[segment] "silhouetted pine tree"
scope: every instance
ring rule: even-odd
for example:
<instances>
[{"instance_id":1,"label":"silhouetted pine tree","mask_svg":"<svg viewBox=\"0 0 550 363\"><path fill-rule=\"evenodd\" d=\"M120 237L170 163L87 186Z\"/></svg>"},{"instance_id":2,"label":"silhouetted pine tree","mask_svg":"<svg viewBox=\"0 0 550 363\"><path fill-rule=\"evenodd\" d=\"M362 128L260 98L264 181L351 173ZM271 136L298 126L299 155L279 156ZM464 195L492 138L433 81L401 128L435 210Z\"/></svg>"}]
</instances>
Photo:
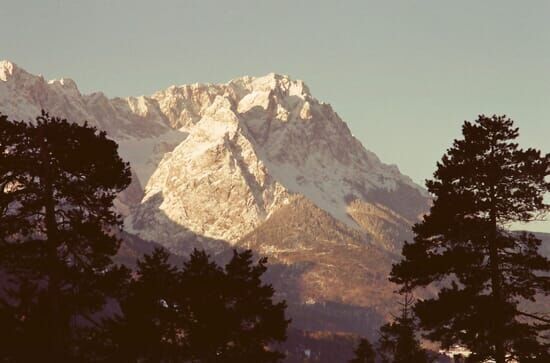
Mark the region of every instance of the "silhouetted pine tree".
<instances>
[{"instance_id":1,"label":"silhouetted pine tree","mask_svg":"<svg viewBox=\"0 0 550 363\"><path fill-rule=\"evenodd\" d=\"M224 272L215 262L210 260L209 256L203 251L194 250L189 259L184 265L181 274L181 286L179 300L183 310L182 320L185 324L185 334L190 353L194 361L217 362L217 358L225 344L226 333L230 326L229 317L226 313L224 299Z\"/></svg>"},{"instance_id":2,"label":"silhouetted pine tree","mask_svg":"<svg viewBox=\"0 0 550 363\"><path fill-rule=\"evenodd\" d=\"M261 258L255 265L252 260L253 255L250 249L240 252L234 251L233 257L225 267L226 276L225 280L226 296L226 304L229 316L231 316L232 324L229 336L229 342L226 357L226 361L237 362L249 361L260 362L278 362L285 356L277 351L265 349L269 344L275 342L283 342L286 338L286 329L290 321L285 319L286 302L273 303L273 296L275 291L271 285L262 283L261 277L266 271L267 258Z\"/></svg>"},{"instance_id":3,"label":"silhouetted pine tree","mask_svg":"<svg viewBox=\"0 0 550 363\"><path fill-rule=\"evenodd\" d=\"M286 338L286 328L289 323L284 314L286 302L272 303L274 291L271 286L262 283L261 278L266 269L266 260L262 259L256 264L252 264L252 254L249 250L241 253L235 252L230 262L222 269L204 252L194 250L189 261L185 263L182 273L181 304L184 308L186 325L185 334L188 346L194 361L207 362L278 362L284 357L281 353L268 349L268 345L275 342L282 341Z\"/></svg>"},{"instance_id":4,"label":"silhouetted pine tree","mask_svg":"<svg viewBox=\"0 0 550 363\"><path fill-rule=\"evenodd\" d=\"M454 354L453 357L453 363L465 363L465 357L461 354Z\"/></svg>"},{"instance_id":5,"label":"silhouetted pine tree","mask_svg":"<svg viewBox=\"0 0 550 363\"><path fill-rule=\"evenodd\" d=\"M93 315L104 307L106 291L113 289L119 280L120 271L111 266L111 257L119 248L119 241L113 233L121 226L121 219L112 209L114 197L130 183L130 168L118 156L116 143L108 139L104 133L86 125L82 126L52 117L44 112L32 123L8 121L5 116L0 116L0 276L3 282L0 286L0 316L11 325L9 330L1 329L0 345L6 341L13 345L1 352L12 355L11 359L19 361L48 362L83 361L86 353L81 350L88 335L87 330L95 327Z\"/></svg>"},{"instance_id":6,"label":"silhouetted pine tree","mask_svg":"<svg viewBox=\"0 0 550 363\"><path fill-rule=\"evenodd\" d=\"M401 303L402 308L401 313L394 321L383 325L380 329L379 347L378 350L383 363L425 363L430 362L427 352L421 347L416 335L417 327L414 316L411 310L412 298L410 294L405 294L403 303Z\"/></svg>"},{"instance_id":7,"label":"silhouetted pine tree","mask_svg":"<svg viewBox=\"0 0 550 363\"><path fill-rule=\"evenodd\" d=\"M375 363L376 354L371 343L365 338L361 338L358 345L354 353L354 358L349 361L349 363Z\"/></svg>"},{"instance_id":8,"label":"silhouetted pine tree","mask_svg":"<svg viewBox=\"0 0 550 363\"><path fill-rule=\"evenodd\" d=\"M137 261L137 270L134 277L130 279L127 288L120 295L119 302L121 314L110 323L108 334L106 338L111 340L113 344L108 356L110 360L120 362L181 362L186 355L183 337L183 329L179 314L179 307L176 300L177 290L181 288L178 282L178 270L168 262L170 254L162 248L156 248L152 253Z\"/></svg>"},{"instance_id":9,"label":"silhouetted pine tree","mask_svg":"<svg viewBox=\"0 0 550 363\"><path fill-rule=\"evenodd\" d=\"M537 218L549 210L542 197L550 190L550 184L545 180L550 172L550 156L533 149L521 150L514 141L518 136L518 129L513 127L513 121L503 116L480 116L475 123L467 122L463 125L463 138L455 141L437 166L433 180L427 181L427 188L435 198L430 212L421 223L414 226L415 239L413 243L406 243L403 248L404 260L392 268L391 281L413 288L422 287L438 281L444 285L436 298L418 302L415 308L423 329L428 331L427 337L448 347L454 344L464 345L473 352L469 359L474 362L491 358L501 363L508 357L524 362L550 362L547 341L540 339L540 331L549 321L534 314L530 317L522 311L519 302L524 299L534 300L537 293L549 294L550 282L547 274L550 269L550 262L538 252L540 241L531 234L510 233L506 228L512 222L526 222Z\"/></svg>"}]
</instances>

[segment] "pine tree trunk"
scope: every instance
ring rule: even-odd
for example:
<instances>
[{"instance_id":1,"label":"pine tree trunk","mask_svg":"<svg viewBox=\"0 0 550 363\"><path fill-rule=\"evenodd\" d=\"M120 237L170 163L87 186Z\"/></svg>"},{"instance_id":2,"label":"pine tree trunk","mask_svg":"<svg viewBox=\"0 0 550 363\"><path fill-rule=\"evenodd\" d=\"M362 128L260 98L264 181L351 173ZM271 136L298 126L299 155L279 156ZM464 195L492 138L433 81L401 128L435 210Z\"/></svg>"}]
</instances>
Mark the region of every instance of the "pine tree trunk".
<instances>
[{"instance_id":1,"label":"pine tree trunk","mask_svg":"<svg viewBox=\"0 0 550 363\"><path fill-rule=\"evenodd\" d=\"M49 324L48 328L50 332L49 336L51 353L54 361L63 362L63 333L61 328L62 320L60 310L60 303L59 299L60 289L60 282L57 259L57 247L55 218L53 206L46 205L46 222L48 251L49 269L48 293L47 291L49 310L49 316L47 320Z\"/></svg>"},{"instance_id":2,"label":"pine tree trunk","mask_svg":"<svg viewBox=\"0 0 550 363\"><path fill-rule=\"evenodd\" d=\"M499 267L499 262L497 242L497 230L496 213L494 209L491 212L491 229L489 239L489 259L491 274L492 295L495 304L494 319L495 319L492 333L495 347L495 359L496 363L505 363L505 358L504 341L501 333L503 330L503 315L502 313L503 303L501 280L501 275Z\"/></svg>"},{"instance_id":3,"label":"pine tree trunk","mask_svg":"<svg viewBox=\"0 0 550 363\"><path fill-rule=\"evenodd\" d=\"M49 315L46 319L48 326L44 327L48 334L50 353L49 357L44 357L47 361L58 362L62 362L66 361L64 354L64 344L61 313L60 308L60 273L58 263L58 251L57 228L55 213L55 205L49 158L47 145L44 141L41 148L42 173L44 192L45 221L48 268L48 282L47 289L48 311Z\"/></svg>"},{"instance_id":4,"label":"pine tree trunk","mask_svg":"<svg viewBox=\"0 0 550 363\"><path fill-rule=\"evenodd\" d=\"M498 363L505 363L505 359L504 340L502 336L503 329L503 301L501 281L501 274L499 266L498 244L497 239L498 234L497 215L497 193L496 186L498 178L495 174L490 182L490 202L491 208L489 213L490 223L489 239L488 243L489 251L489 259L492 290L491 294L494 301L494 318L492 336L494 342L495 354L494 360ZM497 147L495 139L492 137L490 153L492 158Z\"/></svg>"}]
</instances>

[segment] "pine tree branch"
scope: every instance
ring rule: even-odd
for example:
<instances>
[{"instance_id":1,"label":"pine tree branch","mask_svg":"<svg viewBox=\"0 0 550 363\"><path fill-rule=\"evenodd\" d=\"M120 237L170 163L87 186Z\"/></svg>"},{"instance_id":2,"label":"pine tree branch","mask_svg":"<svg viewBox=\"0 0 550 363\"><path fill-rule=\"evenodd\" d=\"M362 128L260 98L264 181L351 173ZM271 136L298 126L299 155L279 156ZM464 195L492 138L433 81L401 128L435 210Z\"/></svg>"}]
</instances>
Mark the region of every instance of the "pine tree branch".
<instances>
[{"instance_id":1,"label":"pine tree branch","mask_svg":"<svg viewBox=\"0 0 550 363\"><path fill-rule=\"evenodd\" d=\"M518 315L526 316L527 317L544 322L548 324L550 324L550 319L548 318L541 317L537 315L524 312L517 310Z\"/></svg>"},{"instance_id":2,"label":"pine tree branch","mask_svg":"<svg viewBox=\"0 0 550 363\"><path fill-rule=\"evenodd\" d=\"M85 314L78 315L87 321L95 327L99 329L103 329L104 327L98 322L92 318Z\"/></svg>"}]
</instances>

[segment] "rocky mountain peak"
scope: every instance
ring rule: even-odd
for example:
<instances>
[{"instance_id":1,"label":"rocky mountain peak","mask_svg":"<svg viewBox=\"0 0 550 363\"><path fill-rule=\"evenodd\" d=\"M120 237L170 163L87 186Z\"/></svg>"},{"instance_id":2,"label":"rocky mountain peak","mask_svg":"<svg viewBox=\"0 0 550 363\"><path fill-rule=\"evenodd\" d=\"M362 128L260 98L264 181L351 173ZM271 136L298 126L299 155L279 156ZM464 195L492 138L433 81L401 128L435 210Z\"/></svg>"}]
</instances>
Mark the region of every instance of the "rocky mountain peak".
<instances>
[{"instance_id":1,"label":"rocky mountain peak","mask_svg":"<svg viewBox=\"0 0 550 363\"><path fill-rule=\"evenodd\" d=\"M19 82L26 81L33 78L43 78L40 76L35 76L27 72L16 64L8 60L0 60L0 81L8 82L8 80L15 81Z\"/></svg>"},{"instance_id":2,"label":"rocky mountain peak","mask_svg":"<svg viewBox=\"0 0 550 363\"><path fill-rule=\"evenodd\" d=\"M48 84L60 89L60 91L66 93L69 97L73 96L74 97L80 97L81 95L80 91L78 89L77 85L75 81L69 78L62 78L58 80L52 80L48 81Z\"/></svg>"},{"instance_id":3,"label":"rocky mountain peak","mask_svg":"<svg viewBox=\"0 0 550 363\"><path fill-rule=\"evenodd\" d=\"M5 81L7 81L8 78L12 76L16 67L16 65L11 62L6 60L2 60L1 62L0 60L0 80Z\"/></svg>"},{"instance_id":4,"label":"rocky mountain peak","mask_svg":"<svg viewBox=\"0 0 550 363\"><path fill-rule=\"evenodd\" d=\"M236 113L244 113L257 106L266 109L275 104L292 108L297 101L307 99L311 96L307 87L302 81L293 81L287 76L272 73L262 77L241 77L224 84L193 84L189 85L173 86L155 93L152 97L158 102L161 109L168 118L172 127L189 129L208 112L212 114L214 108L222 109Z\"/></svg>"},{"instance_id":5,"label":"rocky mountain peak","mask_svg":"<svg viewBox=\"0 0 550 363\"><path fill-rule=\"evenodd\" d=\"M310 91L303 81L299 80L292 80L289 76L275 73L270 73L266 75L258 77L250 77L248 76L235 79L228 83L229 86L234 85L238 87L247 89L250 92L258 92L275 91L282 95L304 97L310 96Z\"/></svg>"},{"instance_id":6,"label":"rocky mountain peak","mask_svg":"<svg viewBox=\"0 0 550 363\"><path fill-rule=\"evenodd\" d=\"M164 239L176 251L177 235L184 239L196 235L233 243L267 219L276 210L287 203L291 195L302 195L339 220L354 228L360 227L349 213L350 202L356 200L369 200L372 196L404 189L413 193L422 193L421 189L394 167L384 164L372 153L366 150L330 106L315 99L304 83L275 73L262 77L242 77L221 85L198 84L173 87L156 93L153 97L172 125L188 132L186 139L164 157L146 185L144 201L126 223L144 238ZM145 220L154 220L153 227L144 228ZM181 234L181 226L185 226L185 233Z\"/></svg>"}]
</instances>

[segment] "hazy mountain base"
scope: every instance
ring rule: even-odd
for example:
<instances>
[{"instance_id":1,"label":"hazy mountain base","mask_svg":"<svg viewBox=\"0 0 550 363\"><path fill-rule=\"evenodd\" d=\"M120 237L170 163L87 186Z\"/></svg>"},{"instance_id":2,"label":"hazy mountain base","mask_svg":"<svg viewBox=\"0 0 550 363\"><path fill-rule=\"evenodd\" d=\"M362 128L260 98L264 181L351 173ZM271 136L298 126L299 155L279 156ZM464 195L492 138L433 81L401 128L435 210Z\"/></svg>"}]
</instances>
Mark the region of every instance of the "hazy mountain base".
<instances>
[{"instance_id":1,"label":"hazy mountain base","mask_svg":"<svg viewBox=\"0 0 550 363\"><path fill-rule=\"evenodd\" d=\"M289 203L274 213L260 226L237 242L235 247L216 240L215 259L220 263L224 263L231 248L250 248L258 255L269 257L269 268L265 279L273 284L280 299L286 299L289 305L287 315L293 319L288 341L283 345L289 354L288 362L298 362L304 351L309 350L310 361L329 362L336 352L344 352L342 357L351 355L355 344L355 339L341 339L341 336L353 337L366 336L373 340L377 338L377 329L395 309L396 296L392 293L396 287L387 282L390 265L399 258L398 254L388 251L384 246L391 245L391 240L405 231L400 221L393 220L391 212L379 206L356 202L351 204L350 210L362 224L373 214L384 219L383 225L378 226L376 236L362 229L354 229L337 220L302 196L294 196ZM147 242L136 236L125 233L123 246L119 255L119 261L129 264L140 254L150 252L156 243ZM215 243L211 241L204 244L204 237L197 237L201 242L192 243L186 238L187 247L194 245L198 247ZM184 258L176 255L173 262L180 263ZM304 346L304 340L309 344Z\"/></svg>"},{"instance_id":2,"label":"hazy mountain base","mask_svg":"<svg viewBox=\"0 0 550 363\"><path fill-rule=\"evenodd\" d=\"M265 222L238 242L238 246L250 248L259 254L269 256L271 262L291 266L291 271L296 271L293 277L271 274L274 286L290 303L312 305L331 302L353 306L359 306L369 310L369 314L375 311L381 320L388 312L388 302L394 298L392 292L396 288L387 281L389 269L398 256L391 253L374 243L371 235L364 231L352 229L333 218L304 197L295 197L291 202L278 210ZM343 323L340 327L333 326L334 330L352 332L372 335L372 329L367 326L360 329L353 329ZM297 319L294 324L300 325Z\"/></svg>"},{"instance_id":3,"label":"hazy mountain base","mask_svg":"<svg viewBox=\"0 0 550 363\"><path fill-rule=\"evenodd\" d=\"M288 300L288 316L293 319L287 341L279 348L287 354L286 362L344 362L350 358L359 336L366 336L373 341L377 340L377 329L396 309L396 296L392 293L396 287L387 282L388 266L400 257L373 243L372 234L350 228L330 216L305 198L297 196L288 204L272 215L266 222L238 242L237 248L251 248L259 255L269 255L269 262L266 280L274 284L278 298ZM133 267L136 258L144 253L149 253L157 244L123 232L123 243L116 260ZM368 218L372 212L380 216L389 211L375 206L352 203L350 208L355 218ZM384 228L380 227L378 244L382 235L393 239L397 235L408 238L398 224L392 228L391 218L386 215ZM542 297L535 303L527 303L523 305L530 311L543 311L549 304L547 298ZM232 246L226 244L223 252L214 255L216 261L223 264L228 260ZM536 233L537 237L543 240L543 252L548 255L550 243L550 234ZM173 255L172 262L179 265L185 260L185 256ZM449 361L441 355L439 362ZM432 349L437 349L435 345L429 344Z\"/></svg>"},{"instance_id":4,"label":"hazy mountain base","mask_svg":"<svg viewBox=\"0 0 550 363\"><path fill-rule=\"evenodd\" d=\"M544 296L538 295L535 302L527 301L523 301L523 306L527 312L534 313L545 313L547 318L550 310L550 296ZM540 250L543 255L550 258L550 233L535 232L535 236L542 241ZM550 332L547 331L547 336L550 340Z\"/></svg>"}]
</instances>

